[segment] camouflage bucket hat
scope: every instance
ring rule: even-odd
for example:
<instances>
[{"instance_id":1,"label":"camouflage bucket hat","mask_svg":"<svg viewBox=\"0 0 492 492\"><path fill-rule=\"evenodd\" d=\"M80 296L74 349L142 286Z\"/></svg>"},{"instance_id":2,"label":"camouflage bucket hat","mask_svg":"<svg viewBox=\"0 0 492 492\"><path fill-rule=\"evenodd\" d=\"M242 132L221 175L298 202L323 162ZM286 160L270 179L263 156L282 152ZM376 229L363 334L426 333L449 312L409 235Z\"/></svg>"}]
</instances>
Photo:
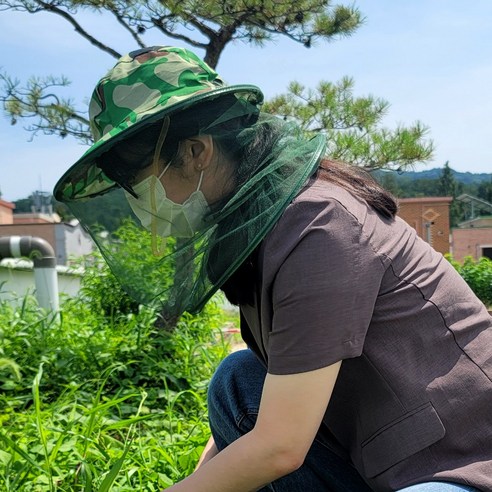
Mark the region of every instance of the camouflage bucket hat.
<instances>
[{"instance_id":1,"label":"camouflage bucket hat","mask_svg":"<svg viewBox=\"0 0 492 492\"><path fill-rule=\"evenodd\" d=\"M260 106L263 101L263 94L258 87L251 85L240 85L228 86L219 77L217 73L193 53L183 48L154 46L132 52L120 58L112 70L99 81L92 95L89 107L90 128L95 142L88 150L60 179L54 188L54 195L57 200L64 202L85 199L100 195L118 186L114 181L107 177L94 161L115 145L146 126L198 103L225 95L231 94L256 106Z\"/></svg>"}]
</instances>

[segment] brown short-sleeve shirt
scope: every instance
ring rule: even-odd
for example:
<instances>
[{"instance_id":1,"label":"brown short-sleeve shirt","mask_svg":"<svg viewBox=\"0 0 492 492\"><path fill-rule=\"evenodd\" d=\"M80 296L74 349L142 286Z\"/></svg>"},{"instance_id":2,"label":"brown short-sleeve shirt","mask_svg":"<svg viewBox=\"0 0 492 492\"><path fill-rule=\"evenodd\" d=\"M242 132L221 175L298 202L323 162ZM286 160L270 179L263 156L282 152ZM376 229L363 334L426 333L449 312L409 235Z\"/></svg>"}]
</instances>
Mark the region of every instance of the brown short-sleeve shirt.
<instances>
[{"instance_id":1,"label":"brown short-sleeve shirt","mask_svg":"<svg viewBox=\"0 0 492 492\"><path fill-rule=\"evenodd\" d=\"M349 456L360 473L374 490L389 491L427 480L454 481L492 492L492 317L449 263L418 237L413 229L400 219L387 220L347 191L318 178L303 189L262 243L258 256L259 274L255 306L241 306L243 337L274 375L309 371L344 360L322 427L324 437Z\"/></svg>"}]
</instances>

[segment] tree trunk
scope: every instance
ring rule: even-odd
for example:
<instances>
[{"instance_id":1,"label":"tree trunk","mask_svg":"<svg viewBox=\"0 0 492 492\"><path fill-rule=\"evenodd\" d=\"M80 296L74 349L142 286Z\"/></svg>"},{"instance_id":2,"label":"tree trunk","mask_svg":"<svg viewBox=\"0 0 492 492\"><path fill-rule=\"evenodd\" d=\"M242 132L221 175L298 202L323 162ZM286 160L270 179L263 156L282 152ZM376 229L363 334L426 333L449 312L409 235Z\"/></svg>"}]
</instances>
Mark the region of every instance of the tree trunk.
<instances>
[{"instance_id":1,"label":"tree trunk","mask_svg":"<svg viewBox=\"0 0 492 492\"><path fill-rule=\"evenodd\" d=\"M211 68L216 69L219 59L223 51L232 38L237 28L238 22L237 20L234 24L224 27L213 37L209 37L210 41L206 49L206 54L204 60Z\"/></svg>"},{"instance_id":2,"label":"tree trunk","mask_svg":"<svg viewBox=\"0 0 492 492\"><path fill-rule=\"evenodd\" d=\"M207 46L206 52L204 60L211 68L216 69L220 56L226 44L219 44L216 40L212 40Z\"/></svg>"}]
</instances>

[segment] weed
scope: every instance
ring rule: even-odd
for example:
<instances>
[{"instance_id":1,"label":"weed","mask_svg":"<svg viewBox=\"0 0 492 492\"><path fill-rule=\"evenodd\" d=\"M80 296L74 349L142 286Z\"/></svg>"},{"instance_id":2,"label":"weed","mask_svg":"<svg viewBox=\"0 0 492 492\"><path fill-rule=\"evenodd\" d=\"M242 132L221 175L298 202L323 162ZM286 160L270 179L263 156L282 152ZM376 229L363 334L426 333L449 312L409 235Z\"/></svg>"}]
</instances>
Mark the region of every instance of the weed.
<instances>
[{"instance_id":1,"label":"weed","mask_svg":"<svg viewBox=\"0 0 492 492\"><path fill-rule=\"evenodd\" d=\"M127 491L157 491L167 487L191 472L209 436L205 400L206 385L216 366L229 350L219 333L226 320L221 310L212 301L199 316L183 315L172 334L155 328L156 312L141 306L133 313L113 313L109 316L80 299L65 299L59 317L47 316L30 297L17 308L0 303L0 412L0 491L101 492L110 490Z\"/></svg>"}]
</instances>

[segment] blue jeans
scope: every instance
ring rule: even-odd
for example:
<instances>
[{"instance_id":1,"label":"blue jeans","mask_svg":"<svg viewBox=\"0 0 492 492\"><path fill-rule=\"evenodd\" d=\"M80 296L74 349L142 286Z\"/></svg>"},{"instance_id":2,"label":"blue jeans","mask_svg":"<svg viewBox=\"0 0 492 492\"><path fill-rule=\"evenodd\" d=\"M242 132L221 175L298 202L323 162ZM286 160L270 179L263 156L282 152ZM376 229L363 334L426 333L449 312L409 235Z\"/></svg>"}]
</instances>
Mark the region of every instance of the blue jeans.
<instances>
[{"instance_id":1,"label":"blue jeans","mask_svg":"<svg viewBox=\"0 0 492 492\"><path fill-rule=\"evenodd\" d=\"M229 355L219 366L210 384L208 395L208 408L211 431L218 449L222 450L229 444L253 429L257 417L266 370L250 350L242 350ZM349 492L368 492L372 490L364 481L354 467L347 461L328 448L320 439L316 438L307 455L303 465L296 471L273 482L261 491L288 492L314 492L318 491ZM460 485L442 482L429 482L401 489L401 492L447 492L472 491L476 489Z\"/></svg>"}]
</instances>

